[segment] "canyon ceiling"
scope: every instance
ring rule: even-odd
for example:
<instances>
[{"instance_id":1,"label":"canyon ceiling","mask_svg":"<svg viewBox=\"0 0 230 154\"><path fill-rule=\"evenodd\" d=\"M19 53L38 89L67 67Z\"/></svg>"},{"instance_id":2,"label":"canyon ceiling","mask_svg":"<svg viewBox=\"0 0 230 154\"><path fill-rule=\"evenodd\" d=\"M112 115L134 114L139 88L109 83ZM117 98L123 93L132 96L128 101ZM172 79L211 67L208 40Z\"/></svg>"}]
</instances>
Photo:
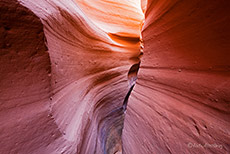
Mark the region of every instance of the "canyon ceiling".
<instances>
[{"instance_id":1,"label":"canyon ceiling","mask_svg":"<svg viewBox=\"0 0 230 154\"><path fill-rule=\"evenodd\" d=\"M223 154L230 153L230 17L229 12L230 0L176 0L172 1L162 0L20 0L0 0L0 144L0 154L146 154L199 154L204 153Z\"/></svg>"}]
</instances>

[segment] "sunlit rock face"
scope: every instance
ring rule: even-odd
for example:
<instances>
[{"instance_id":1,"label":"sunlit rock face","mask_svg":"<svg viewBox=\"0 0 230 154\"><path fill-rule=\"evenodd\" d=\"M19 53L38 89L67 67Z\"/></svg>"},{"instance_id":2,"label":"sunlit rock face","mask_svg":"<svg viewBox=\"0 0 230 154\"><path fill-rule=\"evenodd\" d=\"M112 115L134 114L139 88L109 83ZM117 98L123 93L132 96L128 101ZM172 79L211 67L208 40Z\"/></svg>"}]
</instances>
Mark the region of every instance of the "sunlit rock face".
<instances>
[{"instance_id":1,"label":"sunlit rock face","mask_svg":"<svg viewBox=\"0 0 230 154\"><path fill-rule=\"evenodd\" d=\"M192 1L186 0L182 1L136 0L52 0L18 0L0 0L0 51L0 154L116 154L121 153L128 154L179 153L228 153L230 136L229 112L230 94L229 87L230 63L229 48L229 21L228 10L230 6L228 1ZM146 12L144 21L142 12ZM145 54L140 57L142 50ZM136 81L138 69L138 80ZM142 39L140 44L140 34Z\"/></svg>"},{"instance_id":2,"label":"sunlit rock face","mask_svg":"<svg viewBox=\"0 0 230 154\"><path fill-rule=\"evenodd\" d=\"M140 35L140 22L143 18L143 14L140 5L141 7L141 1L139 0L100 0L96 1L88 0L75 0L86 15L99 27L103 30L110 33L122 36L139 37Z\"/></svg>"},{"instance_id":3,"label":"sunlit rock face","mask_svg":"<svg viewBox=\"0 0 230 154\"><path fill-rule=\"evenodd\" d=\"M128 154L179 153L229 153L230 149L230 105L230 52L230 32L229 1L217 1L213 0L209 1L191 1L187 0L181 1L171 1L149 0L147 4L147 9L145 15L145 22L142 32L142 36L144 44L144 54L142 58L137 83L130 97L124 124L123 139L124 153Z\"/></svg>"}]
</instances>

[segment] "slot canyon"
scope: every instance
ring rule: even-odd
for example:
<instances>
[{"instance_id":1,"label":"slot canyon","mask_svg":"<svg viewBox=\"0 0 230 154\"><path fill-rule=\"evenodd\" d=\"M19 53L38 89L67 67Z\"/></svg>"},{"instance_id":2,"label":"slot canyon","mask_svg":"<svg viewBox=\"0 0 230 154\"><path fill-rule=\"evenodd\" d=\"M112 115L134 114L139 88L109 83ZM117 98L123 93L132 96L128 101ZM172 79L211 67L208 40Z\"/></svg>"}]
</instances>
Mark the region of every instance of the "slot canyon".
<instances>
[{"instance_id":1,"label":"slot canyon","mask_svg":"<svg viewBox=\"0 0 230 154\"><path fill-rule=\"evenodd\" d=\"M130 0L0 0L0 136L0 154L226 154L230 153L230 15L228 11L230 7L229 0Z\"/></svg>"}]
</instances>

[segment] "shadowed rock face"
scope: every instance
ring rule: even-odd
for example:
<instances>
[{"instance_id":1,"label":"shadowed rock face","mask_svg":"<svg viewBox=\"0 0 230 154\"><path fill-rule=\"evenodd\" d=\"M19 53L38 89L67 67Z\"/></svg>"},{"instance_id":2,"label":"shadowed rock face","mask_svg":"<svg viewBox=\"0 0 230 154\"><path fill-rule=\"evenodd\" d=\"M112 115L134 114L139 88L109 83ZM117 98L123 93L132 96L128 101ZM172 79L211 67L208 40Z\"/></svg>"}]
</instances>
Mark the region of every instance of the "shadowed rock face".
<instances>
[{"instance_id":1,"label":"shadowed rock face","mask_svg":"<svg viewBox=\"0 0 230 154\"><path fill-rule=\"evenodd\" d=\"M13 1L0 1L0 29L1 33L0 38L0 112L0 154L9 153L30 153L37 149L44 147L55 141L55 138L59 137L60 133L53 119L47 116L48 112L50 91L50 79L51 65L49 55L44 40L43 26L38 17L37 17L29 10L21 6L17 1L11 0ZM57 136L52 136L53 133Z\"/></svg>"},{"instance_id":2,"label":"shadowed rock face","mask_svg":"<svg viewBox=\"0 0 230 154\"><path fill-rule=\"evenodd\" d=\"M0 29L1 33L0 42L0 153L39 154L75 154L112 154L116 153L135 154L170 153L228 153L230 149L229 141L230 137L230 109L229 105L230 101L230 58L229 51L230 47L229 38L230 38L228 9L230 4L227 0L219 1L193 1L185 0L172 2L164 0L120 1L104 0L98 1L62 0L41 0L37 1L29 0L0 0ZM144 25L141 10L146 13Z\"/></svg>"},{"instance_id":3,"label":"shadowed rock face","mask_svg":"<svg viewBox=\"0 0 230 154\"><path fill-rule=\"evenodd\" d=\"M149 0L148 2L144 26L142 32L142 36L144 47L144 54L142 58L137 83L130 97L124 124L123 139L124 151L128 154L176 153L228 153L230 150L230 114L230 92L229 88L230 84L230 29L230 18L228 14L228 9L230 5L229 1L190 1L186 0L180 1L167 1Z\"/></svg>"}]
</instances>

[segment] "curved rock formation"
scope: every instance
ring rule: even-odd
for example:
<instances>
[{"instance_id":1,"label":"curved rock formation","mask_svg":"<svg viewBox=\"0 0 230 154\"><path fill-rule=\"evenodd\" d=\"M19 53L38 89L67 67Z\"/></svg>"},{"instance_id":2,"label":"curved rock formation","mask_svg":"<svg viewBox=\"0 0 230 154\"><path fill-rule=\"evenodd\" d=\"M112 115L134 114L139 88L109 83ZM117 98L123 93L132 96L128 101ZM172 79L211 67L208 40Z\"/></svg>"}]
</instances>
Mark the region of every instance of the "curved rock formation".
<instances>
[{"instance_id":1,"label":"curved rock formation","mask_svg":"<svg viewBox=\"0 0 230 154\"><path fill-rule=\"evenodd\" d=\"M0 10L1 14L0 19L1 36L0 41L0 66L0 133L0 153L30 153L36 149L46 146L54 141L56 137L51 137L54 133L57 137L60 136L59 131L54 129L56 127L53 119L47 117L49 105L50 85L50 77L49 75L51 71L49 55L47 51L47 48L44 43L44 36L42 24L39 19L29 10L22 6L14 0L10 1L0 1Z\"/></svg>"},{"instance_id":2,"label":"curved rock formation","mask_svg":"<svg viewBox=\"0 0 230 154\"><path fill-rule=\"evenodd\" d=\"M131 81L132 77L127 78L130 67L134 64L138 63L139 47L138 29L136 29L134 34L132 30L126 34L121 31L117 32L107 32L102 30L93 23L79 8L76 2L70 0L66 2L42 0L38 2L30 0L23 0L19 2L14 1L10 2L6 1L1 1L1 10L4 14L1 17L1 29L4 34L1 39L3 52L1 54L1 119L1 148L1 153L94 153L118 153L122 151L121 138L121 134L123 126L123 117L124 109L123 104L130 87L128 79ZM127 23L130 19L125 19Z\"/></svg>"},{"instance_id":3,"label":"curved rock formation","mask_svg":"<svg viewBox=\"0 0 230 154\"><path fill-rule=\"evenodd\" d=\"M127 109L127 114L125 118L123 134L124 151L128 154L177 153L229 153L230 149L230 93L230 33L230 16L228 15L229 1L217 1L213 0L209 1L167 1L149 0L145 17L145 23L142 31L142 35L144 46L144 54L142 58L137 83L130 97Z\"/></svg>"},{"instance_id":4,"label":"curved rock formation","mask_svg":"<svg viewBox=\"0 0 230 154\"><path fill-rule=\"evenodd\" d=\"M118 35L125 36L135 37L139 37L140 35L140 21L143 20L143 13L142 13L140 5L141 5L140 0L115 0L117 1L111 0L102 0L98 1L86 0L75 0L80 7L87 16L88 17L92 20L94 24L101 28L103 31Z\"/></svg>"},{"instance_id":5,"label":"curved rock formation","mask_svg":"<svg viewBox=\"0 0 230 154\"><path fill-rule=\"evenodd\" d=\"M230 86L230 59L229 50L230 26L228 12L230 4L227 0L219 1L192 1L184 0L180 1L138 0L117 1L109 0L92 1L86 0L41 0L37 1L29 0L0 0L0 29L1 33L0 46L0 153L25 154L75 154L112 154L116 153L137 154L168 153L226 153L230 151L229 112L230 92L228 87ZM144 22L142 11L146 13Z\"/></svg>"}]
</instances>

